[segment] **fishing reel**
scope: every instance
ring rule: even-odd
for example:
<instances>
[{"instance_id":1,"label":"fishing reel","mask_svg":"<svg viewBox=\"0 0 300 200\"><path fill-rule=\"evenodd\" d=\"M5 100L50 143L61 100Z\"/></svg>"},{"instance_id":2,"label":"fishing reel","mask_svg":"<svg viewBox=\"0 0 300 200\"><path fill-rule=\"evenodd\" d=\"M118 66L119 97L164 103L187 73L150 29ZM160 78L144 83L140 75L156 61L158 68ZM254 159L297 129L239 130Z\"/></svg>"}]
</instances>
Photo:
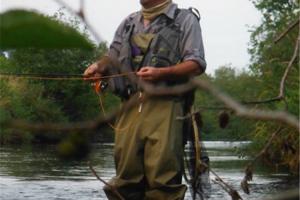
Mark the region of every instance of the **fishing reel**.
<instances>
[{"instance_id":1,"label":"fishing reel","mask_svg":"<svg viewBox=\"0 0 300 200\"><path fill-rule=\"evenodd\" d=\"M106 88L107 90L108 84L106 81L102 81L100 80L96 82L91 85L93 86L96 93L100 94L102 91L102 93L105 92Z\"/></svg>"}]
</instances>

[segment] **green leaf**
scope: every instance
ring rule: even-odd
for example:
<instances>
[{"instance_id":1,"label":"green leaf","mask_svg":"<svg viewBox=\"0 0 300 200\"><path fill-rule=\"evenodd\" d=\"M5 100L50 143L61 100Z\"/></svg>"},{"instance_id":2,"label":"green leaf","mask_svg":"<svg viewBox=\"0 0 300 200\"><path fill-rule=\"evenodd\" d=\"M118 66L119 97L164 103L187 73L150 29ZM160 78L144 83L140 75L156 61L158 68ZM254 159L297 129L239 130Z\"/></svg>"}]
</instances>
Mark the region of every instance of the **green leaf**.
<instances>
[{"instance_id":1,"label":"green leaf","mask_svg":"<svg viewBox=\"0 0 300 200\"><path fill-rule=\"evenodd\" d=\"M26 48L30 47L41 48L89 48L89 49L93 48L93 45L88 39L73 28L55 20L35 12L22 10L12 10L1 14L0 17L0 49L5 50L5 49Z\"/></svg>"}]
</instances>

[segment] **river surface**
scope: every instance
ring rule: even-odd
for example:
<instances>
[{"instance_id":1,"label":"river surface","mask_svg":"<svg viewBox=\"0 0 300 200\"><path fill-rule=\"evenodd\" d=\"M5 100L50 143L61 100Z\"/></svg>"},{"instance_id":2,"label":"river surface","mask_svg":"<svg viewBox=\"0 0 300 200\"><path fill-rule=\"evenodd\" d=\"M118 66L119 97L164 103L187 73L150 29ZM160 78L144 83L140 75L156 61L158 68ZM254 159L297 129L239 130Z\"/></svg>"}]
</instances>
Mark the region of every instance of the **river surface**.
<instances>
[{"instance_id":1,"label":"river surface","mask_svg":"<svg viewBox=\"0 0 300 200\"><path fill-rule=\"evenodd\" d=\"M87 160L75 161L64 161L58 158L55 152L55 146L47 145L42 146L25 147L15 146L8 146L0 147L0 200L17 200L21 199L40 200L97 200L102 200L106 199L102 190L103 184L95 178L88 167ZM253 180L250 184L250 195L244 194L240 187L240 183L244 175L243 170L248 158L240 158L235 155L235 149L248 144L247 142L226 142L219 141L215 142L205 142L206 147L211 161L211 167L218 175L238 191L244 199L256 200L260 199L264 199L270 196L292 188L297 187L298 182L289 178L288 174L271 172L263 166L260 166L255 169ZM100 177L108 181L115 173L113 161L113 144L94 144L89 159ZM211 197L208 199L215 200L229 200L231 199L227 193L217 185L212 183ZM186 195L186 200L191 199L189 192ZM214 179L213 174L209 178Z\"/></svg>"}]
</instances>

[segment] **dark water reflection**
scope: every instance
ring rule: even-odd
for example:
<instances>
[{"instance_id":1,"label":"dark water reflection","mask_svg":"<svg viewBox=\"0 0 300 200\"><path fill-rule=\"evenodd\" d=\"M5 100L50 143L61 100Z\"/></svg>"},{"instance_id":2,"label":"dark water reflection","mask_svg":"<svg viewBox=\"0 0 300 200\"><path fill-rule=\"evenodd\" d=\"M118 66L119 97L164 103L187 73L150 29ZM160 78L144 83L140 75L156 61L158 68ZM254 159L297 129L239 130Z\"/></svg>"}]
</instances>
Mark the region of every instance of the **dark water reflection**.
<instances>
[{"instance_id":1,"label":"dark water reflection","mask_svg":"<svg viewBox=\"0 0 300 200\"><path fill-rule=\"evenodd\" d=\"M88 159L79 161L64 161L58 158L55 152L55 146L45 145L47 146L21 147L0 147L0 199L6 200L29 199L35 200L46 199L64 200L79 199L83 200L106 199L101 189L103 185L92 175L86 161L91 160L94 167L100 177L106 180L110 179L114 174L112 144L95 144L93 148L92 152ZM244 195L240 188L240 182L243 176L243 169L247 158L242 159L234 155L233 149L239 146L245 145L248 143L206 142L206 146L211 160L212 168L226 181L240 192L244 199L265 199L268 195L277 193L297 186L297 180L291 180L287 174L281 173L269 173L262 165L255 171L254 180L251 184L251 195ZM219 186L212 184L211 200L216 200L220 199L225 200L230 198ZM185 199L190 199L188 192Z\"/></svg>"}]
</instances>

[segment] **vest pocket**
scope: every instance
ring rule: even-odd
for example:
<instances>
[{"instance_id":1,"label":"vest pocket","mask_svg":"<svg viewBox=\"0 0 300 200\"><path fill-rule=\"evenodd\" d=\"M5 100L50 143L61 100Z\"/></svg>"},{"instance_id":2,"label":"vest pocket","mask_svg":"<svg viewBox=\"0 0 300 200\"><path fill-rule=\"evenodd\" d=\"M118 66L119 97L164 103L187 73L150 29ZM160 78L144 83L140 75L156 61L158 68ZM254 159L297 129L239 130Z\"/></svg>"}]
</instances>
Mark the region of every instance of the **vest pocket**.
<instances>
[{"instance_id":1,"label":"vest pocket","mask_svg":"<svg viewBox=\"0 0 300 200\"><path fill-rule=\"evenodd\" d=\"M160 55L154 55L151 60L151 66L158 67L166 67L172 65L172 63L170 59L168 57Z\"/></svg>"}]
</instances>

